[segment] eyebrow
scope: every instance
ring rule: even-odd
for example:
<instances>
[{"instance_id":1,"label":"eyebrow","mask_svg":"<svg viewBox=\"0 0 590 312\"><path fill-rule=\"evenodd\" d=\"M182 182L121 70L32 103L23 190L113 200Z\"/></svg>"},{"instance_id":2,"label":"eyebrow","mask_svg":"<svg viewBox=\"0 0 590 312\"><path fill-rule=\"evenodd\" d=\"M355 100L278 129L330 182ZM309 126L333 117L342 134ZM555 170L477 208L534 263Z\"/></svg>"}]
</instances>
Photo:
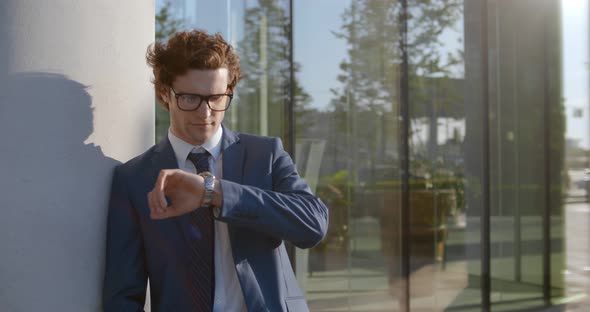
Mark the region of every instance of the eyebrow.
<instances>
[{"instance_id":1,"label":"eyebrow","mask_svg":"<svg viewBox=\"0 0 590 312\"><path fill-rule=\"evenodd\" d=\"M228 94L224 92L222 93L217 93L203 94L199 93L187 92L175 91L177 95L178 94L195 95L204 96L217 95Z\"/></svg>"}]
</instances>

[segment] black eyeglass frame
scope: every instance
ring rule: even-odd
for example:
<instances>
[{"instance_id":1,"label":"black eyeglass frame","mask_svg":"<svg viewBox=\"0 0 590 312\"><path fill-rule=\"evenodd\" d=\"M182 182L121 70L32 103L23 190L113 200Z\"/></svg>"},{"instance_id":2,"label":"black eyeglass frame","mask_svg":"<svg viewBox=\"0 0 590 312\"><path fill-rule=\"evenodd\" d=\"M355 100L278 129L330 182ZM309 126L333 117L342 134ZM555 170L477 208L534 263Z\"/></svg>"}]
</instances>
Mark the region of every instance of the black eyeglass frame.
<instances>
[{"instance_id":1,"label":"black eyeglass frame","mask_svg":"<svg viewBox=\"0 0 590 312\"><path fill-rule=\"evenodd\" d=\"M212 111L218 112L225 111L230 107L231 102L233 98L233 93L226 93L218 94L204 95L193 93L177 93L171 86L170 89L173 93L176 99L176 103L178 108L183 111L193 111L198 110L204 101L207 103L208 108ZM196 96L200 98L199 104L193 109L188 110L181 107L178 100L180 96ZM228 96L229 98L226 105L226 108L221 110L219 109L213 109L209 103L209 99L215 96Z\"/></svg>"}]
</instances>

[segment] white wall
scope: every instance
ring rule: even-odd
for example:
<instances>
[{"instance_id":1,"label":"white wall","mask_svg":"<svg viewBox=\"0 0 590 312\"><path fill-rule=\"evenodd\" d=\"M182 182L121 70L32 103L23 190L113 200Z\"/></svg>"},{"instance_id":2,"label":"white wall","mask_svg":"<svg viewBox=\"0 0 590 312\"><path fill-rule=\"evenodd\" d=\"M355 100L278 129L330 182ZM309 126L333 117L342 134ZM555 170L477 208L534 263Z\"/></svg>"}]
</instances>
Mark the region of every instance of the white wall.
<instances>
[{"instance_id":1,"label":"white wall","mask_svg":"<svg viewBox=\"0 0 590 312\"><path fill-rule=\"evenodd\" d=\"M145 50L154 39L154 2L142 0L112 0L90 1L66 0L0 0L0 311L99 311L103 273L107 204L112 168L119 161L125 161L147 149L154 141L154 100L150 81L151 73L145 62Z\"/></svg>"}]
</instances>

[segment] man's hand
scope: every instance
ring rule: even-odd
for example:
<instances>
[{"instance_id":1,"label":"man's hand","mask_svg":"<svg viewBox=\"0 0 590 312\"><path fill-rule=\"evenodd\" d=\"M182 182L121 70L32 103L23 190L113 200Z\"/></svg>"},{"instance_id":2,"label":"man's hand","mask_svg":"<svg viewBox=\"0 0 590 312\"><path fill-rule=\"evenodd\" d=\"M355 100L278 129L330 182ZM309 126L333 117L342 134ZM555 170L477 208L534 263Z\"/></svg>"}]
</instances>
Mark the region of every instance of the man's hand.
<instances>
[{"instance_id":1,"label":"man's hand","mask_svg":"<svg viewBox=\"0 0 590 312\"><path fill-rule=\"evenodd\" d=\"M148 193L148 203L150 210L150 217L153 219L164 219L181 215L193 211L201 206L204 190L204 178L196 174L188 173L178 169L171 170L161 170L153 190ZM166 198L167 197L172 201L169 207Z\"/></svg>"}]
</instances>

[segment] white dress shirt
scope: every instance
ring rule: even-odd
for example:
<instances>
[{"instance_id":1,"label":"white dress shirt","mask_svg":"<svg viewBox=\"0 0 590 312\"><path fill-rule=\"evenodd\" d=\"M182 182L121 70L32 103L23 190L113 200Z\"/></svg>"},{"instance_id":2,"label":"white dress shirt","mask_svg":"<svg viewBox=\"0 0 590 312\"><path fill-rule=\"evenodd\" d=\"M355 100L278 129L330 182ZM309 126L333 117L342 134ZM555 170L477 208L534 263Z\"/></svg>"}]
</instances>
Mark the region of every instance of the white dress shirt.
<instances>
[{"instance_id":1,"label":"white dress shirt","mask_svg":"<svg viewBox=\"0 0 590 312\"><path fill-rule=\"evenodd\" d=\"M215 288L213 310L215 312L246 312L247 310L240 284L237 275L231 249L227 224L219 221L215 221L214 253L215 277ZM177 161L179 169L187 172L196 173L196 169L191 161L187 159L188 153L207 151L213 156L209 158L209 164L213 175L217 178L221 180L223 173L221 146L221 141L223 130L221 125L214 135L201 146L194 146L177 137L169 130L168 137L174 151Z\"/></svg>"}]
</instances>

